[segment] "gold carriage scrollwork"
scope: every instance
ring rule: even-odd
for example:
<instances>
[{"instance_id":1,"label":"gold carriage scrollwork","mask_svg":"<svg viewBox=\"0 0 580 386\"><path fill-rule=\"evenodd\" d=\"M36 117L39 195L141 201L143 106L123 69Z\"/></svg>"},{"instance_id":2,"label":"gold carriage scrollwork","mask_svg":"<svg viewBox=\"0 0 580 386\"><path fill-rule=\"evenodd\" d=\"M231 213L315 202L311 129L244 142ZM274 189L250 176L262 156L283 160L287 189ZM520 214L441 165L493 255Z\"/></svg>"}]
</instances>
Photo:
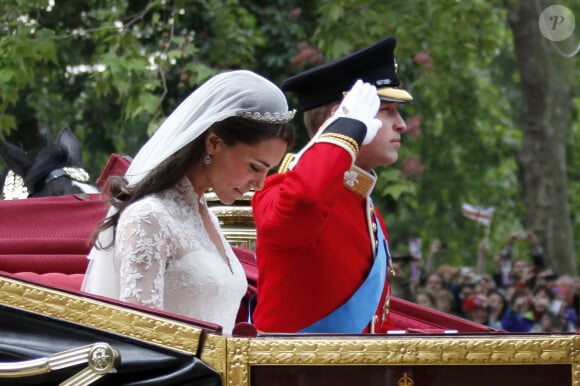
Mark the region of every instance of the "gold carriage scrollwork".
<instances>
[{"instance_id":1,"label":"gold carriage scrollwork","mask_svg":"<svg viewBox=\"0 0 580 386\"><path fill-rule=\"evenodd\" d=\"M410 369L416 366L476 366L489 367L555 365L564 365L568 366L570 385L580 386L580 365L579 356L580 336L572 334L568 335L544 335L482 334L470 336L367 336L303 336L281 337L265 336L228 343L228 377L230 385L243 385L262 386L251 382L252 369L270 366L387 366ZM396 374L393 384L410 385L425 385L413 379L412 375L403 370Z\"/></svg>"},{"instance_id":2,"label":"gold carriage scrollwork","mask_svg":"<svg viewBox=\"0 0 580 386\"><path fill-rule=\"evenodd\" d=\"M265 369L292 367L299 369L309 366L318 366L324 369L352 368L362 366L369 368L394 367L394 385L407 373L406 382L414 381L413 386L424 385L412 370L429 367L472 366L487 368L486 366L526 366L531 369L540 365L554 365L565 366L571 385L580 386L580 336L575 334L547 335L481 334L468 336L454 335L423 336L369 335L342 336L338 335L260 335L256 337L236 337L209 333L202 338L203 331L200 327L180 321L157 316L88 298L82 296L0 276L0 304L123 335L183 352L198 353L203 361L221 374L225 385L246 386L263 386L254 376Z\"/></svg>"}]
</instances>

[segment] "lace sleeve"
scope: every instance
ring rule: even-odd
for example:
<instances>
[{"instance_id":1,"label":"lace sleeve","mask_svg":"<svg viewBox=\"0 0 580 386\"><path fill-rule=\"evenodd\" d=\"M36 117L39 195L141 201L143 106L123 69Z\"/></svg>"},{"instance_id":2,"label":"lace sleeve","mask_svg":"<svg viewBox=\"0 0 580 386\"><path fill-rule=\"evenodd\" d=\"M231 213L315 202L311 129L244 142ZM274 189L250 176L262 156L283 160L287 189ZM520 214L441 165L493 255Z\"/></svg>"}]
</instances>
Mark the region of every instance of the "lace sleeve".
<instances>
[{"instance_id":1,"label":"lace sleeve","mask_svg":"<svg viewBox=\"0 0 580 386\"><path fill-rule=\"evenodd\" d=\"M115 244L115 260L120 263L120 300L160 309L164 309L164 276L167 262L172 253L172 245L167 241L171 239L167 229L162 225L167 223L163 220L164 212L147 203L137 202L126 209L120 218L118 223Z\"/></svg>"}]
</instances>

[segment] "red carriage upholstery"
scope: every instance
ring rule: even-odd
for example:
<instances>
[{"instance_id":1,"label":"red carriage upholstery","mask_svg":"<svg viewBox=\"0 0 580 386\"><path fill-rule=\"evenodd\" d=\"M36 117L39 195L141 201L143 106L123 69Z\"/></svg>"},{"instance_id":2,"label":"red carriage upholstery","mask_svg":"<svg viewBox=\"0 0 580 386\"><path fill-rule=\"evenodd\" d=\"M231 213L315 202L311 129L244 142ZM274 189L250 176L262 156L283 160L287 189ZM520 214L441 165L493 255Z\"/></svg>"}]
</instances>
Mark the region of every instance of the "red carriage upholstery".
<instances>
[{"instance_id":1,"label":"red carriage upholstery","mask_svg":"<svg viewBox=\"0 0 580 386\"><path fill-rule=\"evenodd\" d=\"M80 273L74 274L68 274L57 272L52 272L40 274L35 272L25 271L14 272L12 276L29 282L42 284L46 286L62 289L71 289L76 291L80 290L84 278L84 274Z\"/></svg>"},{"instance_id":2,"label":"red carriage upholstery","mask_svg":"<svg viewBox=\"0 0 580 386\"><path fill-rule=\"evenodd\" d=\"M99 194L85 195L78 194L18 200L0 201L0 269L17 277L53 286L79 290L88 264L87 255L91 247L90 236L100 219L105 215L106 205ZM102 186L109 175L123 175L130 162L125 158L115 154L110 159L97 181L98 186Z\"/></svg>"},{"instance_id":3,"label":"red carriage upholstery","mask_svg":"<svg viewBox=\"0 0 580 386\"><path fill-rule=\"evenodd\" d=\"M86 257L87 253L90 248L89 237L99 219L104 215L104 204L97 195L69 195L41 198L32 198L21 200L0 201L2 215L0 219L0 270L13 273L27 270L41 274L56 272L67 274L84 274L88 263Z\"/></svg>"},{"instance_id":4,"label":"red carriage upholstery","mask_svg":"<svg viewBox=\"0 0 580 386\"><path fill-rule=\"evenodd\" d=\"M98 222L105 215L106 205L99 195L69 195L61 196L0 201L0 271L25 280L71 291L79 291L88 262L86 256L91 248L90 236ZM490 328L440 312L428 309L394 297L390 304L390 320L396 327L406 331L429 332L441 332L445 330L456 330L460 332L476 332L491 331ZM256 293L258 274L254 255L251 251L233 247L244 268L248 279L248 293L242 302L238 316L238 322L247 322L249 299ZM113 156L99 179L101 186L106 179L103 174L122 174L129 162L121 156Z\"/></svg>"}]
</instances>

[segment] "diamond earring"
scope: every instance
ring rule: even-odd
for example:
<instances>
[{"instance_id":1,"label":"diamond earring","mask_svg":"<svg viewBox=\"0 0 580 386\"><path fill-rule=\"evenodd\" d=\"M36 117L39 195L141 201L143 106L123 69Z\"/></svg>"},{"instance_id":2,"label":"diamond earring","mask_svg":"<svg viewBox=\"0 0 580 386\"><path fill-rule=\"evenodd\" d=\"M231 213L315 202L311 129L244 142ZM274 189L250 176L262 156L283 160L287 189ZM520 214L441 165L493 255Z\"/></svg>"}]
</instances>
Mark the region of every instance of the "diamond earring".
<instances>
[{"instance_id":1,"label":"diamond earring","mask_svg":"<svg viewBox=\"0 0 580 386\"><path fill-rule=\"evenodd\" d=\"M212 155L208 153L204 158L203 162L204 162L205 165L210 165L212 162Z\"/></svg>"}]
</instances>

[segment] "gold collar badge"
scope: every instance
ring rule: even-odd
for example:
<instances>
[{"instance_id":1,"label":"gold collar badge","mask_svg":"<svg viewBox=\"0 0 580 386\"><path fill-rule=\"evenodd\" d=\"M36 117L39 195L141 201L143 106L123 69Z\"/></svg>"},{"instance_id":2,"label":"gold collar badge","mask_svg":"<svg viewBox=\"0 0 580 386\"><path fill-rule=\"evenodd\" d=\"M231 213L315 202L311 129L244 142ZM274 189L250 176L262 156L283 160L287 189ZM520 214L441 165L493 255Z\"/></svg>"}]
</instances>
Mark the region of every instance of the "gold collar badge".
<instances>
[{"instance_id":1,"label":"gold collar badge","mask_svg":"<svg viewBox=\"0 0 580 386\"><path fill-rule=\"evenodd\" d=\"M377 179L376 175L374 173L372 174L365 171L356 166L354 166L344 173L344 185L346 189L362 196L363 197L369 197L373 190Z\"/></svg>"}]
</instances>

